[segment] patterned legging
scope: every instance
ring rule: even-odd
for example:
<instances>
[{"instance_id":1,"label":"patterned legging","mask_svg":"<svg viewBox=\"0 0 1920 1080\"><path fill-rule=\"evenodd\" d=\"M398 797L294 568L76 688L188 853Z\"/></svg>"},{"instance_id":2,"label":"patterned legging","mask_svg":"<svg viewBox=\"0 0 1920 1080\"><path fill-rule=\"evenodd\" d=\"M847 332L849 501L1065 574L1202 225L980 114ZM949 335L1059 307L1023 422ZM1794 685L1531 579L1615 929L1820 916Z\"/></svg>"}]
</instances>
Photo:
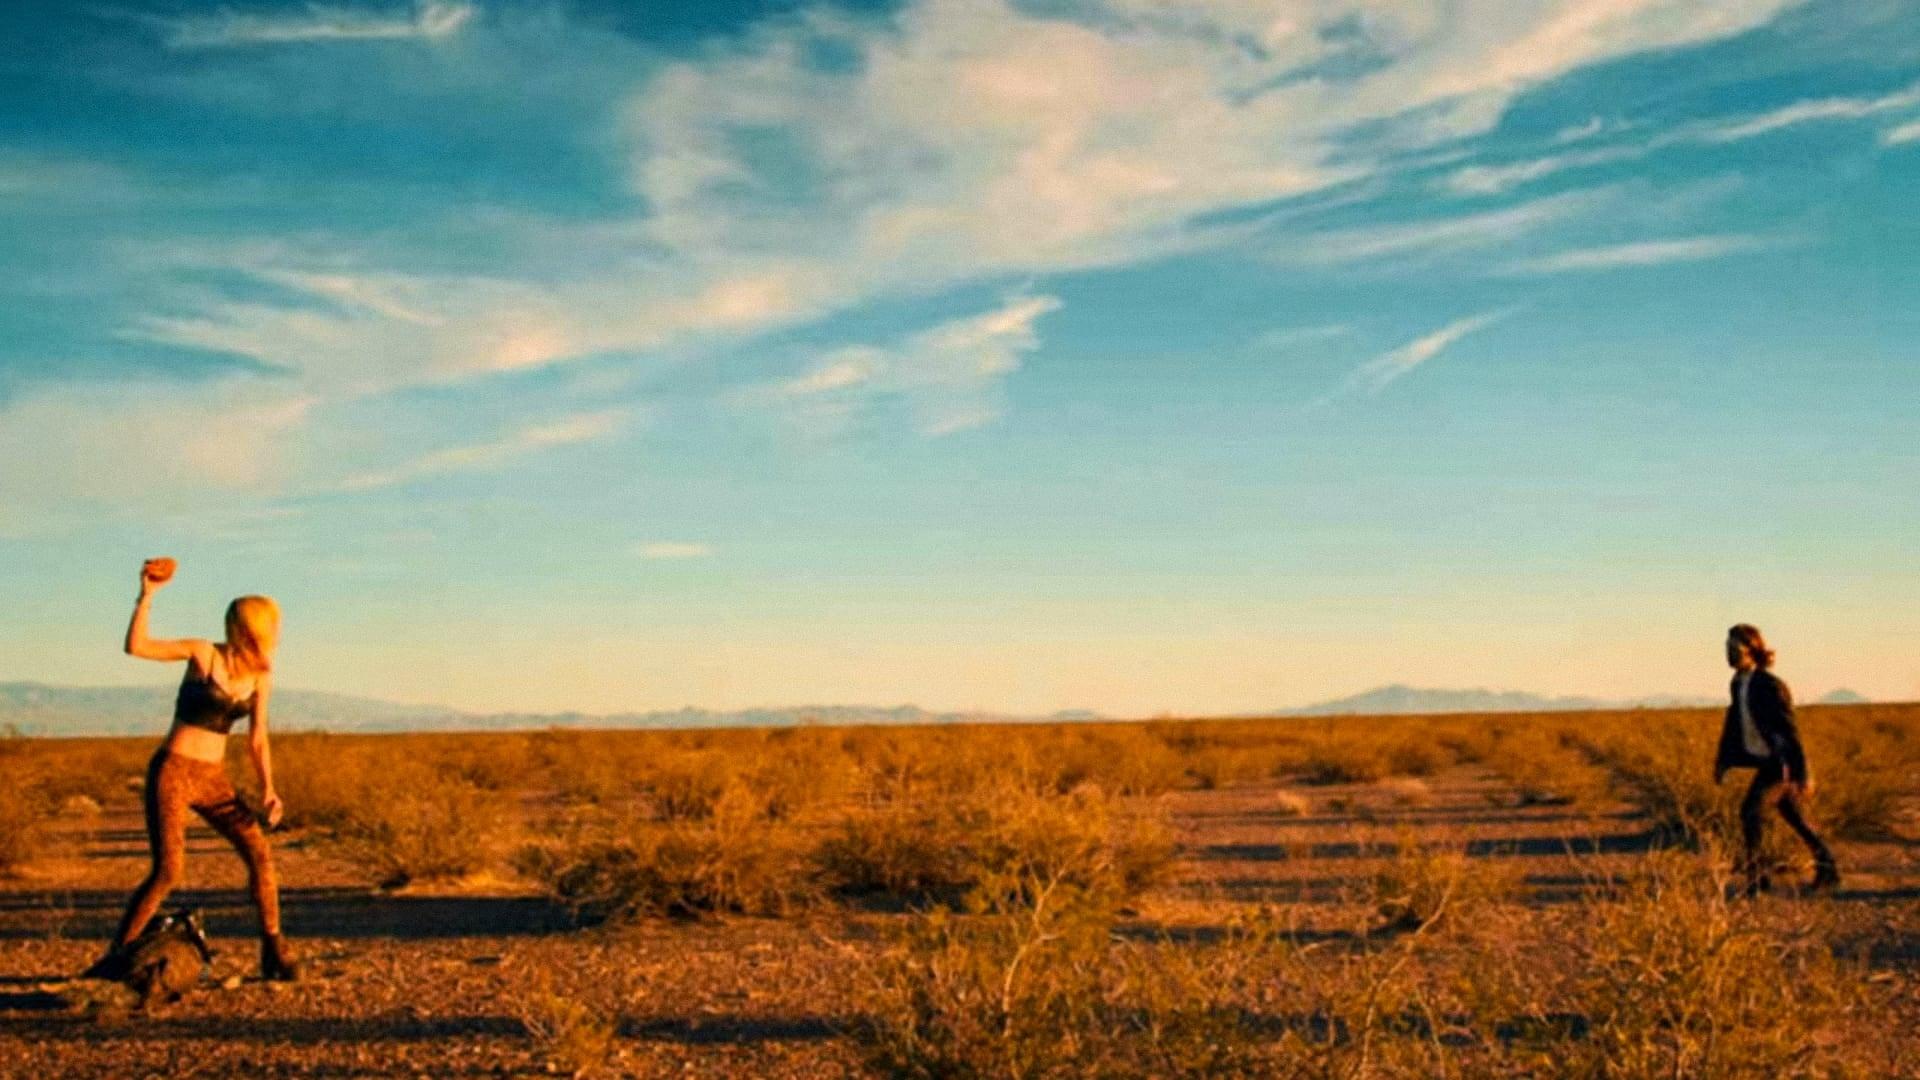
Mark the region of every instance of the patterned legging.
<instances>
[{"instance_id":1,"label":"patterned legging","mask_svg":"<svg viewBox=\"0 0 1920 1080\"><path fill-rule=\"evenodd\" d=\"M151 872L133 894L115 940L123 946L137 938L184 875L187 810L192 809L232 844L248 867L251 891L263 934L279 934L280 928L277 882L266 837L250 809L239 798L222 763L200 761L168 753L164 746L154 755L147 773L144 802L152 860Z\"/></svg>"}]
</instances>

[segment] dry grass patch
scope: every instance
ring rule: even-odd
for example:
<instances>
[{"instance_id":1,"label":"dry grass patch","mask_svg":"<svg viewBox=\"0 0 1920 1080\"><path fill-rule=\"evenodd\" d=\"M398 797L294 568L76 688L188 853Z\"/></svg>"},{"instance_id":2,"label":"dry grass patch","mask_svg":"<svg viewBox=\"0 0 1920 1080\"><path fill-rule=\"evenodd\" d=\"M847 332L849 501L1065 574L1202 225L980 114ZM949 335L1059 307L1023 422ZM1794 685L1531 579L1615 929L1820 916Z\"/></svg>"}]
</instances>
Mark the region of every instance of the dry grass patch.
<instances>
[{"instance_id":1,"label":"dry grass patch","mask_svg":"<svg viewBox=\"0 0 1920 1080\"><path fill-rule=\"evenodd\" d=\"M1646 877L1623 897L1598 900L1588 906L1591 932L1582 936L1576 1011L1588 1019L1589 1037L1554 1048L1561 1075L1593 1078L1676 1076L1753 1077L1833 1075L1842 1049L1819 1035L1853 1007L1863 986L1856 973L1844 972L1819 934L1766 925L1755 905L1729 901L1729 882L1714 870L1724 860L1670 851L1651 856Z\"/></svg>"},{"instance_id":2,"label":"dry grass patch","mask_svg":"<svg viewBox=\"0 0 1920 1080\"><path fill-rule=\"evenodd\" d=\"M1519 892L1521 872L1506 860L1471 857L1458 848L1415 843L1404 833L1394 845L1395 852L1371 877L1372 906L1384 930L1398 932L1423 929L1471 917L1490 904L1512 900Z\"/></svg>"},{"instance_id":3,"label":"dry grass patch","mask_svg":"<svg viewBox=\"0 0 1920 1080\"><path fill-rule=\"evenodd\" d=\"M883 1075L928 1078L1231 1077L1267 1075L1263 1042L1235 1001L1253 980L1246 953L1228 949L1158 948L1112 941L1112 907L1103 898L1057 879L1035 879L1022 886L1033 902L1024 908L964 916L943 912L917 917L901 932L894 947L869 965L861 1001L868 1020L858 1030L872 1063Z\"/></svg>"},{"instance_id":4,"label":"dry grass patch","mask_svg":"<svg viewBox=\"0 0 1920 1080\"><path fill-rule=\"evenodd\" d=\"M499 791L484 789L463 778L475 767L473 758L446 759L424 750L432 743L409 745L410 739L349 739L325 735L291 735L275 742L276 781L286 802L288 825L310 829L318 846L364 869L375 882L387 887L470 876L494 867L511 845L518 824L517 805Z\"/></svg>"},{"instance_id":5,"label":"dry grass patch","mask_svg":"<svg viewBox=\"0 0 1920 1080\"><path fill-rule=\"evenodd\" d=\"M971 880L966 849L966 822L956 816L954 807L944 802L890 801L852 810L833 826L816 853L824 878L836 892L852 896L891 896L912 902L958 895Z\"/></svg>"},{"instance_id":6,"label":"dry grass patch","mask_svg":"<svg viewBox=\"0 0 1920 1080\"><path fill-rule=\"evenodd\" d=\"M1608 774L1574 743L1570 730L1540 718L1529 718L1512 726L1502 725L1491 729L1492 738L1480 749L1482 760L1515 787L1520 805L1594 805L1609 792Z\"/></svg>"},{"instance_id":7,"label":"dry grass patch","mask_svg":"<svg viewBox=\"0 0 1920 1080\"><path fill-rule=\"evenodd\" d=\"M1140 725L1103 725L1071 728L1065 726L1023 733L1018 743L1024 748L1018 773L1049 784L1056 792L1065 793L1090 782L1124 797L1153 795L1183 787L1188 777L1188 763L1181 753Z\"/></svg>"},{"instance_id":8,"label":"dry grass patch","mask_svg":"<svg viewBox=\"0 0 1920 1080\"><path fill-rule=\"evenodd\" d=\"M550 1073L585 1080L609 1072L618 1038L618 1015L594 1006L578 993L556 992L550 975L542 971L515 1003L515 1014Z\"/></svg>"},{"instance_id":9,"label":"dry grass patch","mask_svg":"<svg viewBox=\"0 0 1920 1080\"><path fill-rule=\"evenodd\" d=\"M1869 708L1863 716L1810 708L1801 725L1817 787L1812 809L1817 822L1840 838L1871 841L1894 838L1920 793L1920 739L1898 715Z\"/></svg>"},{"instance_id":10,"label":"dry grass patch","mask_svg":"<svg viewBox=\"0 0 1920 1080\"><path fill-rule=\"evenodd\" d=\"M524 847L515 857L515 869L542 884L586 923L623 922L654 916L694 917L716 913L774 916L789 914L818 895L808 851L791 828L766 820L761 801L737 784L725 792L706 821L665 823L635 822L610 837Z\"/></svg>"},{"instance_id":11,"label":"dry grass patch","mask_svg":"<svg viewBox=\"0 0 1920 1080\"><path fill-rule=\"evenodd\" d=\"M40 808L19 782L0 783L0 875L11 875L40 852L42 829ZM20 738L10 730L0 737L0 769L4 769L9 777L20 777L25 771L27 752Z\"/></svg>"},{"instance_id":12,"label":"dry grass patch","mask_svg":"<svg viewBox=\"0 0 1920 1080\"><path fill-rule=\"evenodd\" d=\"M0 875L11 875L40 855L44 849L45 829L43 811L37 800L14 784L0 784Z\"/></svg>"},{"instance_id":13,"label":"dry grass patch","mask_svg":"<svg viewBox=\"0 0 1920 1080\"><path fill-rule=\"evenodd\" d=\"M1302 779L1310 784L1372 783L1390 775L1390 765L1384 748L1376 740L1345 732L1329 735L1310 744L1301 765Z\"/></svg>"},{"instance_id":14,"label":"dry grass patch","mask_svg":"<svg viewBox=\"0 0 1920 1080\"><path fill-rule=\"evenodd\" d=\"M1737 843L1740 835L1738 814L1741 786L1736 783L1714 784L1713 765L1718 726L1709 731L1700 717L1682 714L1687 722L1679 722L1671 715L1649 711L1630 720L1591 726L1582 737L1582 747L1611 771L1630 799L1657 827L1726 845ZM1744 776L1744 770L1729 777Z\"/></svg>"},{"instance_id":15,"label":"dry grass patch","mask_svg":"<svg viewBox=\"0 0 1920 1080\"><path fill-rule=\"evenodd\" d=\"M1394 806L1404 808L1416 808L1430 806L1434 800L1431 788L1422 780L1412 777L1392 777L1379 782L1378 787L1388 798Z\"/></svg>"},{"instance_id":16,"label":"dry grass patch","mask_svg":"<svg viewBox=\"0 0 1920 1080\"><path fill-rule=\"evenodd\" d=\"M1285 818L1301 817L1311 815L1313 808L1312 803L1306 796L1291 790L1282 789L1275 792L1269 803L1269 810L1276 815Z\"/></svg>"},{"instance_id":17,"label":"dry grass patch","mask_svg":"<svg viewBox=\"0 0 1920 1080\"><path fill-rule=\"evenodd\" d=\"M651 763L640 785L657 817L663 821L698 820L710 817L733 777L729 762L719 751L702 749L661 756Z\"/></svg>"},{"instance_id":18,"label":"dry grass patch","mask_svg":"<svg viewBox=\"0 0 1920 1080\"><path fill-rule=\"evenodd\" d=\"M53 827L57 819L84 821L99 817L107 800L125 800L129 775L137 778L146 758L139 747L107 740L85 739L56 741L24 738L12 734L0 736L0 824L0 875L14 875L28 864L56 853Z\"/></svg>"},{"instance_id":19,"label":"dry grass patch","mask_svg":"<svg viewBox=\"0 0 1920 1080\"><path fill-rule=\"evenodd\" d=\"M1061 796L1004 783L925 802L880 804L847 814L820 848L820 863L835 890L851 894L886 893L911 902L952 901L963 891L996 888L1017 893L1023 881L1060 879L1077 888L1132 896L1156 881L1170 867L1174 847L1162 819L1088 784Z\"/></svg>"}]
</instances>

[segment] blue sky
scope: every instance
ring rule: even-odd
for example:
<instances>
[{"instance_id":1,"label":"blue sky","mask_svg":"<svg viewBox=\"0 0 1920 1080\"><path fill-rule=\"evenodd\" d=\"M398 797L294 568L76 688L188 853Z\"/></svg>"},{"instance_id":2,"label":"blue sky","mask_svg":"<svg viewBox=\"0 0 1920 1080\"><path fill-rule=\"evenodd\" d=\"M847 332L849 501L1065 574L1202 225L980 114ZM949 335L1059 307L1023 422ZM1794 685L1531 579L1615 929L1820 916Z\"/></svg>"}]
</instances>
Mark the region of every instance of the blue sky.
<instances>
[{"instance_id":1,"label":"blue sky","mask_svg":"<svg viewBox=\"0 0 1920 1080\"><path fill-rule=\"evenodd\" d=\"M111 684L165 679L115 648L139 559L167 552L184 564L157 611L163 633L211 634L228 596L269 591L286 606L283 684L485 709L621 709L861 701L1020 711L1225 712L1298 704L1392 681L1594 694L1715 693L1720 632L1737 619L1767 628L1803 697L1844 685L1880 698L1919 698L1920 522L1920 4L1902 1L950 0L888 4L375 3L13 3L0 22L0 348L0 677Z\"/></svg>"}]
</instances>

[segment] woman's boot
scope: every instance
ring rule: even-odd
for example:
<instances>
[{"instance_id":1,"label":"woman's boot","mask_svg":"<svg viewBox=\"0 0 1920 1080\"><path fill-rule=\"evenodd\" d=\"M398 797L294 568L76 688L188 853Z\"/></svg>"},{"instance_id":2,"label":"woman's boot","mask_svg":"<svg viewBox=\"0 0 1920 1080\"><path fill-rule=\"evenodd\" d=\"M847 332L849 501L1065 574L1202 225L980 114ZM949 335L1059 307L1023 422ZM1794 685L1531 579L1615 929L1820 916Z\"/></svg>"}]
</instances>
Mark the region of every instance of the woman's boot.
<instances>
[{"instance_id":1,"label":"woman's boot","mask_svg":"<svg viewBox=\"0 0 1920 1080\"><path fill-rule=\"evenodd\" d=\"M81 974L79 978L118 981L125 980L130 974L130 962L131 950L116 942L98 959Z\"/></svg>"},{"instance_id":2,"label":"woman's boot","mask_svg":"<svg viewBox=\"0 0 1920 1080\"><path fill-rule=\"evenodd\" d=\"M280 933L263 934L261 950L261 976L264 981L295 982L298 977L298 968L288 957L283 937Z\"/></svg>"}]
</instances>

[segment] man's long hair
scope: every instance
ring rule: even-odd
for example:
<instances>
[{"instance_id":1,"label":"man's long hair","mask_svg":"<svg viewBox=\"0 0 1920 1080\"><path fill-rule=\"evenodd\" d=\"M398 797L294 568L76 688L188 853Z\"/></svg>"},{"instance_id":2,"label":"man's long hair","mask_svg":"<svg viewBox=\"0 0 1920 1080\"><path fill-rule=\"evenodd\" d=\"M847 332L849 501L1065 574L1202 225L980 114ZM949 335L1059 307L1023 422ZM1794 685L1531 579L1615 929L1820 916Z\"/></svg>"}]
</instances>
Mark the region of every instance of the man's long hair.
<instances>
[{"instance_id":1,"label":"man's long hair","mask_svg":"<svg viewBox=\"0 0 1920 1080\"><path fill-rule=\"evenodd\" d=\"M1767 669L1772 666L1775 655L1774 651L1768 647L1759 629L1751 624L1741 623L1730 628L1729 637L1741 646L1759 669Z\"/></svg>"}]
</instances>

